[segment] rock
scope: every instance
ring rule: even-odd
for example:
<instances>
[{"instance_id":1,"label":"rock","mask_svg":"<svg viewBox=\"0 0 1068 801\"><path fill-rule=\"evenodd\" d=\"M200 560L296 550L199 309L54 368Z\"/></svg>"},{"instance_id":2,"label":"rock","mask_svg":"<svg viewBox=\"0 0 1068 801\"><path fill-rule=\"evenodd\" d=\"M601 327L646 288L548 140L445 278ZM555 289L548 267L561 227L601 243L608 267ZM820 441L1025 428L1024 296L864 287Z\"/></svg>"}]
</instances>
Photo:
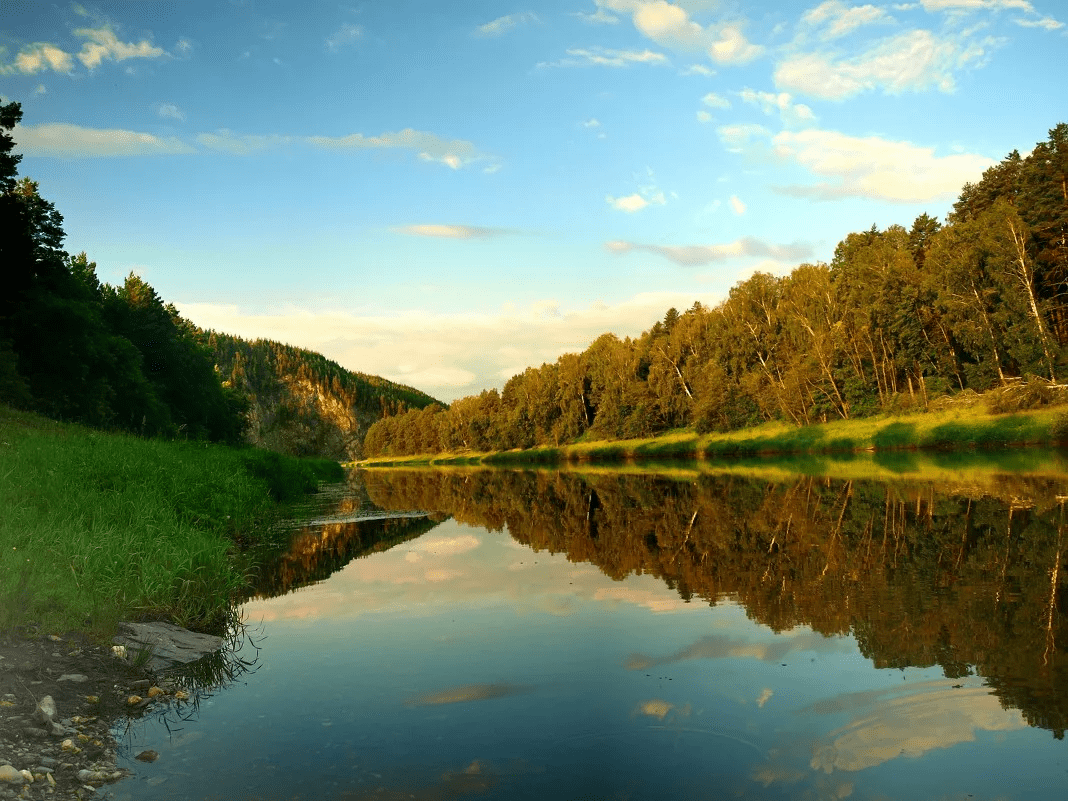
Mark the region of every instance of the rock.
<instances>
[{"instance_id":1,"label":"rock","mask_svg":"<svg viewBox=\"0 0 1068 801\"><path fill-rule=\"evenodd\" d=\"M25 780L21 773L12 766L8 764L0 765L0 782L19 785L25 784Z\"/></svg>"},{"instance_id":2,"label":"rock","mask_svg":"<svg viewBox=\"0 0 1068 801\"><path fill-rule=\"evenodd\" d=\"M30 726L25 729L25 734L29 737L37 739L43 739L47 737L49 733L47 730Z\"/></svg>"},{"instance_id":3,"label":"rock","mask_svg":"<svg viewBox=\"0 0 1068 801\"><path fill-rule=\"evenodd\" d=\"M33 716L35 720L47 725L49 729L57 712L54 700L50 695L46 695L38 702Z\"/></svg>"},{"instance_id":4,"label":"rock","mask_svg":"<svg viewBox=\"0 0 1068 801\"><path fill-rule=\"evenodd\" d=\"M191 662L220 649L224 643L222 637L192 632L172 624L162 622L152 623L128 623L124 622L119 624L120 634L112 640L118 645L125 646L136 657L146 650L150 655L147 667L153 670L163 670L177 665Z\"/></svg>"},{"instance_id":5,"label":"rock","mask_svg":"<svg viewBox=\"0 0 1068 801\"><path fill-rule=\"evenodd\" d=\"M157 686L153 686L149 688L147 695L150 699L164 694L165 692L163 689Z\"/></svg>"},{"instance_id":6,"label":"rock","mask_svg":"<svg viewBox=\"0 0 1068 801\"><path fill-rule=\"evenodd\" d=\"M140 761L147 762L153 762L158 759L159 755L156 751L149 749L137 754L135 758Z\"/></svg>"},{"instance_id":7,"label":"rock","mask_svg":"<svg viewBox=\"0 0 1068 801\"><path fill-rule=\"evenodd\" d=\"M127 651L125 646L121 645L116 645L111 648L112 655L117 658L124 659L127 657Z\"/></svg>"},{"instance_id":8,"label":"rock","mask_svg":"<svg viewBox=\"0 0 1068 801\"><path fill-rule=\"evenodd\" d=\"M57 680L58 682L69 681L78 683L82 683L88 681L88 676L81 674L62 674Z\"/></svg>"},{"instance_id":9,"label":"rock","mask_svg":"<svg viewBox=\"0 0 1068 801\"><path fill-rule=\"evenodd\" d=\"M127 700L127 705L134 706L141 703L144 699L140 696L136 695L130 695Z\"/></svg>"}]
</instances>

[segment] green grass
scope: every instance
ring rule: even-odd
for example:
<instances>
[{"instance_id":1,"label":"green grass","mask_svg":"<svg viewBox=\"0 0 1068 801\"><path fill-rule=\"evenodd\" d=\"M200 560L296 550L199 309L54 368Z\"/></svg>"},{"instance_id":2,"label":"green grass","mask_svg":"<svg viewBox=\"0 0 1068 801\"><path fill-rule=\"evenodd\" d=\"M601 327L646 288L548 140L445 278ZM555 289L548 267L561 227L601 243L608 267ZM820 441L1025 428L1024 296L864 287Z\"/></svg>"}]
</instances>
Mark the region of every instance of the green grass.
<instances>
[{"instance_id":1,"label":"green grass","mask_svg":"<svg viewBox=\"0 0 1068 801\"><path fill-rule=\"evenodd\" d=\"M318 480L335 479L341 468L336 463L308 462L252 449L237 449L201 443L149 440L58 423L0 406L0 630L12 630L32 624L47 631L81 630L102 637L112 632L118 619L161 618L205 629L220 628L229 614L231 601L246 583L235 543L254 543L282 501L316 488Z\"/></svg>"},{"instance_id":2,"label":"green grass","mask_svg":"<svg viewBox=\"0 0 1068 801\"><path fill-rule=\"evenodd\" d=\"M676 430L658 437L613 441L579 441L570 445L488 454L466 453L368 459L362 465L517 464L612 463L631 460L740 458L775 455L816 454L843 461L865 451L888 452L916 450L992 450L1028 445L1068 444L1068 413L1063 406L1003 414L991 414L987 404L975 403L933 412L844 420L799 427L776 421L734 432L700 435L691 430Z\"/></svg>"}]
</instances>

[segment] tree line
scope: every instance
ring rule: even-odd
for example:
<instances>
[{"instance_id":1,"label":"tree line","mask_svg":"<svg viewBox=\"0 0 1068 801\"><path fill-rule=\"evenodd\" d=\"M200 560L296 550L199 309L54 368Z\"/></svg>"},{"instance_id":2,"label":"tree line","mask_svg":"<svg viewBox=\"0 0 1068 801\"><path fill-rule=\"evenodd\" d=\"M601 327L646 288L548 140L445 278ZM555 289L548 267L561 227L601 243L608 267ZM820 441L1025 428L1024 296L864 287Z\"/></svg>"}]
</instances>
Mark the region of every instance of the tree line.
<instances>
[{"instance_id":1,"label":"tree line","mask_svg":"<svg viewBox=\"0 0 1068 801\"><path fill-rule=\"evenodd\" d=\"M316 409L324 405L338 408L337 418L350 421L357 452L365 430L377 418L430 404L434 400L423 393L376 377L349 372L319 354L279 343L247 340L198 328L133 272L118 287L99 281L95 265L84 252L73 256L64 250L63 218L53 204L40 196L38 183L17 174L20 161L11 132L23 116L20 103L0 104L0 260L7 281L0 297L0 402L58 419L149 436L182 437L232 443L248 440L298 454L341 458L352 455L337 432L346 425L335 420L320 425ZM310 430L306 436L266 436L287 423ZM286 389L306 385L304 396ZM324 402L308 405L308 394Z\"/></svg>"},{"instance_id":2,"label":"tree line","mask_svg":"<svg viewBox=\"0 0 1068 801\"><path fill-rule=\"evenodd\" d=\"M698 303L681 313L674 309L636 339L604 334L581 353L571 353L512 377L503 387L458 400L449 407L432 406L378 422L367 432L366 455L397 455L464 450L486 451L563 444L584 436L599 439L646 436L689 425L701 432L733 430L775 419L800 425L891 410L925 409L933 398L967 389L982 391L1017 378L1033 376L1056 383L1064 377L1068 335L1068 124L1060 123L1024 158L1016 150L963 189L945 224L923 213L907 228L897 225L850 234L837 245L831 263L802 264L783 277L759 272L732 288L725 300L711 309Z\"/></svg>"}]
</instances>

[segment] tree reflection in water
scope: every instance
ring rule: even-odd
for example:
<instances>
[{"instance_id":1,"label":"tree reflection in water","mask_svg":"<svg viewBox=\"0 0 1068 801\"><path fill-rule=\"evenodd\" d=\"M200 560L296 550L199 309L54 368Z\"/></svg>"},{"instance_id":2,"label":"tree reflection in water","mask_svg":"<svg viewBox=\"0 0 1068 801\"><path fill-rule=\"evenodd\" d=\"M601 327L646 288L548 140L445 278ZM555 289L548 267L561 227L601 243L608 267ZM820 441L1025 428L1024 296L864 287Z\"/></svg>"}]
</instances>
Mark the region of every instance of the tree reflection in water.
<instances>
[{"instance_id":1,"label":"tree reflection in water","mask_svg":"<svg viewBox=\"0 0 1068 801\"><path fill-rule=\"evenodd\" d=\"M1065 630L1064 554L1068 476L1007 475L958 481L911 479L888 482L802 476L772 480L684 471L669 475L532 471L527 470L363 470L360 475L374 504L386 510L422 509L452 516L460 522L503 531L537 551L566 554L570 561L592 563L613 579L645 573L658 577L687 601L698 599L713 605L727 596L742 604L751 618L781 632L803 624L825 635L852 634L876 668L938 665L948 679L978 673L1005 707L1019 708L1030 725L1047 729L1060 739L1068 725L1068 634Z\"/></svg>"}]
</instances>

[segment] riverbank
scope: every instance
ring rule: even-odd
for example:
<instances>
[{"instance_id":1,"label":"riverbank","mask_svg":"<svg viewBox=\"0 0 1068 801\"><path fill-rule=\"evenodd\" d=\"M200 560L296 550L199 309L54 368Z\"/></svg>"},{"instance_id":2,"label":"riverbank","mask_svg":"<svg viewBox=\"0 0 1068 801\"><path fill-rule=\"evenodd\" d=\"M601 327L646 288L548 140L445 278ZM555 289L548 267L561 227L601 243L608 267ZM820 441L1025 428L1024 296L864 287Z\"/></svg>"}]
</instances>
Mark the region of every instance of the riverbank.
<instances>
[{"instance_id":1,"label":"riverbank","mask_svg":"<svg viewBox=\"0 0 1068 801\"><path fill-rule=\"evenodd\" d=\"M194 442L151 440L60 423L0 405L0 633L62 634L74 631L102 643L114 634L118 620L164 619L196 630L222 632L233 602L247 582L243 550L259 540L284 503L316 490L320 480L339 480L342 469L335 461L298 459L267 451Z\"/></svg>"},{"instance_id":2,"label":"riverbank","mask_svg":"<svg viewBox=\"0 0 1068 801\"><path fill-rule=\"evenodd\" d=\"M1004 413L991 413L991 399L973 393L946 400L937 410L909 415L888 415L830 422L798 427L778 422L733 432L700 434L688 429L642 439L585 442L512 451L483 453L465 452L399 457L379 456L359 461L358 466L445 465L483 464L494 465L597 463L674 459L707 459L761 456L816 455L927 450L958 450L995 449L1034 445L1053 445L1068 441L1068 406L1062 404Z\"/></svg>"}]
</instances>

